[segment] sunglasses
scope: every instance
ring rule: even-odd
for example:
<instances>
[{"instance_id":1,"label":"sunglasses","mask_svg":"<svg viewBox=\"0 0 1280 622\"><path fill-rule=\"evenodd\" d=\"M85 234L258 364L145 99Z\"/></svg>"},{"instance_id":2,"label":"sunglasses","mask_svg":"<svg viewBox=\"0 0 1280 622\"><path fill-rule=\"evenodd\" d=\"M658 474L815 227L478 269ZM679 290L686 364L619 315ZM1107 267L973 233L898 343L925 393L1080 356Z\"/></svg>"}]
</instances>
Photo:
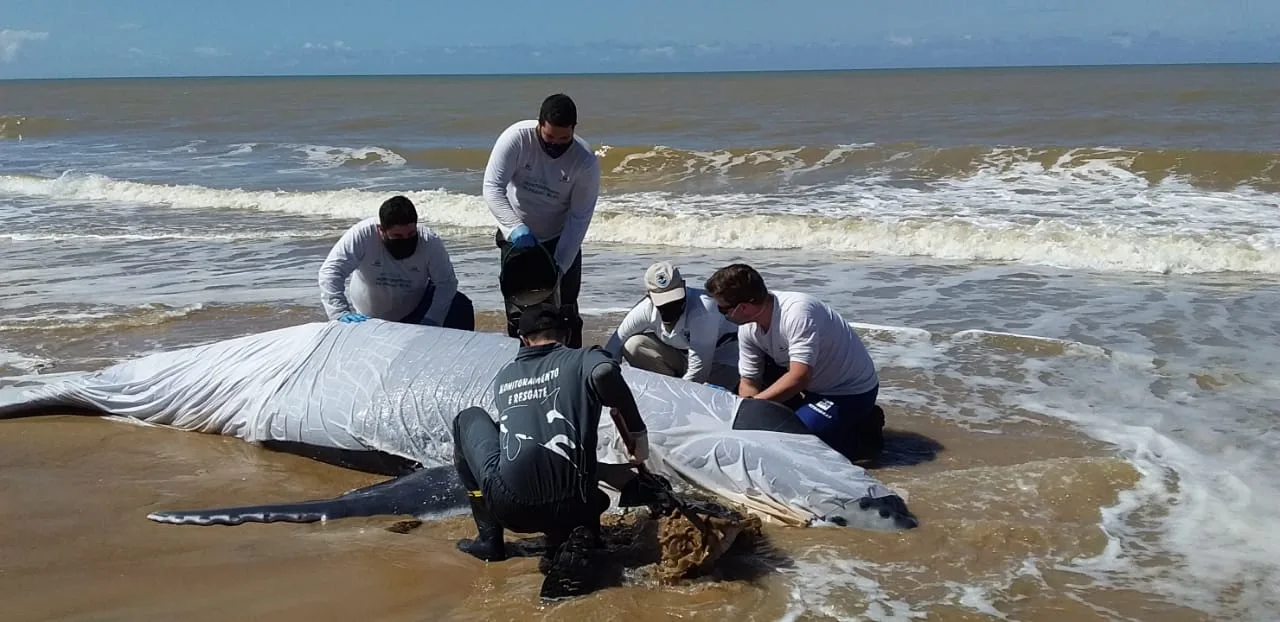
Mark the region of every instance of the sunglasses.
<instances>
[{"instance_id":1,"label":"sunglasses","mask_svg":"<svg viewBox=\"0 0 1280 622\"><path fill-rule=\"evenodd\" d=\"M727 316L739 307L743 303L737 303L728 306L717 304L717 308L719 312L723 315Z\"/></svg>"}]
</instances>

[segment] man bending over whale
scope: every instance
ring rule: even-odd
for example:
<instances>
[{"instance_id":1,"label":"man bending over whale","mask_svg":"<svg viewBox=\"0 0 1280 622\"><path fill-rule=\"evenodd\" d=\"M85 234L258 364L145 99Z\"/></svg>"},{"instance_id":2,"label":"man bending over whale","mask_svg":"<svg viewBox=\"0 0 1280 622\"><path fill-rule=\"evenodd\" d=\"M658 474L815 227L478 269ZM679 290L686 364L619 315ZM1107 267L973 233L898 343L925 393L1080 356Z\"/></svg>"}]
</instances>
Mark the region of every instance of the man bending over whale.
<instances>
[{"instance_id":1,"label":"man bending over whale","mask_svg":"<svg viewBox=\"0 0 1280 622\"><path fill-rule=\"evenodd\" d=\"M717 270L705 283L705 291L714 299L721 314L738 326L740 384L737 393L742 397L779 402L793 409L807 429L852 462L877 458L883 449L883 411L876 406L878 374L873 361L859 336L837 311L813 296L796 292L770 291L757 271L747 264L734 264Z\"/></svg>"},{"instance_id":2,"label":"man bending over whale","mask_svg":"<svg viewBox=\"0 0 1280 622\"><path fill-rule=\"evenodd\" d=\"M319 285L326 314L330 319L345 322L359 322L372 317L393 322L439 326L464 330L474 330L474 309L471 300L457 289L458 283L450 256L441 238L433 231L419 223L415 207L407 197L396 195L381 204L378 216L365 219L352 226L333 247L319 270Z\"/></svg>"},{"instance_id":3,"label":"man bending over whale","mask_svg":"<svg viewBox=\"0 0 1280 622\"><path fill-rule=\"evenodd\" d=\"M626 435L632 463L641 464L648 456L647 429L618 364L599 347L583 349L565 347L570 331L569 320L558 307L543 303L524 310L519 320L518 331L522 346L515 357L494 379L497 422L482 408L474 407L462 411L454 420L455 467L467 490L478 535L474 540L459 540L458 549L489 562L507 558L502 531L547 534L547 556L552 558L576 528L584 527L589 544L599 543L600 515L609 507L609 497L598 487L597 430L602 406L609 407L621 434Z\"/></svg>"}]
</instances>

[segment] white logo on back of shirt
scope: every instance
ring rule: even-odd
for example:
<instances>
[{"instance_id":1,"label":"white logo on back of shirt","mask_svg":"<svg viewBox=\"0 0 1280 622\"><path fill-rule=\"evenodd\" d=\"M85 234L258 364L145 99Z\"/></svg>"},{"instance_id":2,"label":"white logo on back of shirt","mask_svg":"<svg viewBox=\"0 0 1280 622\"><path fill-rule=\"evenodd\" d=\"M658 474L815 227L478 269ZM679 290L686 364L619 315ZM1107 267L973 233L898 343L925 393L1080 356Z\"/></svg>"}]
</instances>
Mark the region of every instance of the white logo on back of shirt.
<instances>
[{"instance_id":1,"label":"white logo on back of shirt","mask_svg":"<svg viewBox=\"0 0 1280 622\"><path fill-rule=\"evenodd\" d=\"M520 402L501 411L498 417L500 444L505 459L509 461L515 460L522 450L524 441L534 441L533 435L511 430L518 418L513 421L513 417L520 409L531 408L536 404L544 405L550 403L551 407L545 414L547 425L561 420L569 433L558 433L539 445L570 462L580 474L582 468L568 451L579 449L573 439L576 435L576 427L558 409L556 405L560 388L556 387L545 398L530 402Z\"/></svg>"}]
</instances>

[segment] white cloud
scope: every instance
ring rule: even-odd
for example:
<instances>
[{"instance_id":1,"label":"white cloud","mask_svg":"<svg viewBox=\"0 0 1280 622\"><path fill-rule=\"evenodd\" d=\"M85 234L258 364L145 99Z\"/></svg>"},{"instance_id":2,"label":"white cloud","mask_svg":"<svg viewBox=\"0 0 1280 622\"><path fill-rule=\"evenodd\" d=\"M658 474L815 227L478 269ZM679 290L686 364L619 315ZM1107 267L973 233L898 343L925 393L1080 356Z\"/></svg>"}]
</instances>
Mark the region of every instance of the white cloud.
<instances>
[{"instance_id":1,"label":"white cloud","mask_svg":"<svg viewBox=\"0 0 1280 622\"><path fill-rule=\"evenodd\" d=\"M1112 44L1125 48L1130 48L1135 44L1132 36L1125 32L1112 32L1108 38Z\"/></svg>"},{"instance_id":2,"label":"white cloud","mask_svg":"<svg viewBox=\"0 0 1280 622\"><path fill-rule=\"evenodd\" d=\"M352 48L339 39L331 44L323 43L317 43L307 42L302 45L302 49L310 50L329 51L327 50L342 51L350 51Z\"/></svg>"},{"instance_id":3,"label":"white cloud","mask_svg":"<svg viewBox=\"0 0 1280 622\"><path fill-rule=\"evenodd\" d=\"M676 50L674 46L666 45L668 46L642 48L636 51L635 53L641 56L653 56L670 58L674 58L676 54Z\"/></svg>"},{"instance_id":4,"label":"white cloud","mask_svg":"<svg viewBox=\"0 0 1280 622\"><path fill-rule=\"evenodd\" d=\"M197 55L207 57L213 57L230 56L228 52L212 47L197 47L192 50Z\"/></svg>"},{"instance_id":5,"label":"white cloud","mask_svg":"<svg viewBox=\"0 0 1280 622\"><path fill-rule=\"evenodd\" d=\"M32 41L42 41L48 39L49 32L39 32L23 30L10 30L0 30L0 59L7 63L16 59L19 50L25 42Z\"/></svg>"},{"instance_id":6,"label":"white cloud","mask_svg":"<svg viewBox=\"0 0 1280 622\"><path fill-rule=\"evenodd\" d=\"M914 45L915 41L913 37L907 36L900 36L892 35L885 38L887 41L894 46L907 47Z\"/></svg>"}]
</instances>

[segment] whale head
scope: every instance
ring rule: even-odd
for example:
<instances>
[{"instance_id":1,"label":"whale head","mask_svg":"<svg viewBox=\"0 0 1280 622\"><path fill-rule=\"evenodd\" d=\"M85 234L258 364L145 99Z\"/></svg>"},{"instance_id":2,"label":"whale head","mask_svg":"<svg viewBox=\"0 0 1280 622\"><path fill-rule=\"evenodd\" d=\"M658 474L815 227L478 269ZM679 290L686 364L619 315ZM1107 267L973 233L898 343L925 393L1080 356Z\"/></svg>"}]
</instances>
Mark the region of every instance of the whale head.
<instances>
[{"instance_id":1,"label":"whale head","mask_svg":"<svg viewBox=\"0 0 1280 622\"><path fill-rule=\"evenodd\" d=\"M814 515L813 526L825 525L891 532L916 528L920 522L909 510L903 497L881 485L876 484L869 488L863 496L855 498L839 495L821 495L811 506Z\"/></svg>"},{"instance_id":2,"label":"whale head","mask_svg":"<svg viewBox=\"0 0 1280 622\"><path fill-rule=\"evenodd\" d=\"M651 453L648 468L672 480L740 506L768 521L800 526L835 526L880 531L899 531L916 527L919 521L909 512L904 498L811 434L761 429L736 429L734 421L744 400L731 393L699 384L628 367L623 369L649 431ZM611 425L604 422L602 417L600 436L604 454L614 454L619 460L625 455Z\"/></svg>"}]
</instances>

